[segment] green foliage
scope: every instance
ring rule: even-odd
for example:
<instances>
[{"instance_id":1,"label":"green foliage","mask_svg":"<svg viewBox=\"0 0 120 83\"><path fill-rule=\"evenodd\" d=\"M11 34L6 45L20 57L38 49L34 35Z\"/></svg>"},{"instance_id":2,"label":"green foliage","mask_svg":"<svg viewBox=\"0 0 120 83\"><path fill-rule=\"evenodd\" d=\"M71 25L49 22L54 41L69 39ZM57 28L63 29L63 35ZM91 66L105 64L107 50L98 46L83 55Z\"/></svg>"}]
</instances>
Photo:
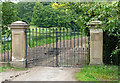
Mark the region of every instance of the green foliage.
<instances>
[{"instance_id":1,"label":"green foliage","mask_svg":"<svg viewBox=\"0 0 120 83\"><path fill-rule=\"evenodd\" d=\"M75 75L75 78L79 81L104 81L102 80L107 81L111 81L109 80L113 81L117 81L118 79L118 66L101 66L103 65L99 66L93 66L89 65L91 66L86 66L82 69L81 69L79 73L78 71Z\"/></svg>"},{"instance_id":2,"label":"green foliage","mask_svg":"<svg viewBox=\"0 0 120 83\"><path fill-rule=\"evenodd\" d=\"M2 19L2 15L0 11L0 25L1 25L2 21L1 22ZM1 12L2 10L2 4L0 2L0 10ZM0 30L1 30L1 29L0 28Z\"/></svg>"},{"instance_id":3,"label":"green foliage","mask_svg":"<svg viewBox=\"0 0 120 83\"><path fill-rule=\"evenodd\" d=\"M120 27L119 29L120 21L120 15L119 17L120 9L120 2L79 2L73 3L75 2L61 3L56 3L55 2L56 6L54 9L52 6L54 3L50 2L38 2L34 3L29 2L23 3L15 3L17 4L10 2L4 2L2 5L2 20L3 26L2 33L5 34L7 30L7 25L19 19L20 20L26 21L27 23L41 27L58 27L75 28L84 28L86 29L86 33L88 33L88 27L86 27L89 22L96 19L102 21L102 28L104 32L104 63L107 64L118 64L118 56L120 52Z\"/></svg>"},{"instance_id":4,"label":"green foliage","mask_svg":"<svg viewBox=\"0 0 120 83\"><path fill-rule=\"evenodd\" d=\"M10 2L3 2L2 5L2 34L5 34L8 29L7 25L8 27L8 24L10 24L18 19L17 15L17 11L15 7L14 8L14 3Z\"/></svg>"},{"instance_id":5,"label":"green foliage","mask_svg":"<svg viewBox=\"0 0 120 83\"><path fill-rule=\"evenodd\" d=\"M35 4L34 2L26 2L22 3L24 2L20 2L16 4L15 7L16 7L18 11L16 12L18 12L18 16L20 19L21 20L27 22L29 24L30 24L32 15L33 13L33 8Z\"/></svg>"},{"instance_id":6,"label":"green foliage","mask_svg":"<svg viewBox=\"0 0 120 83\"><path fill-rule=\"evenodd\" d=\"M76 3L72 2L68 2L67 5L71 11L76 12L78 15L79 16L76 22L80 28L81 25L83 27L81 28L86 28L87 24L91 21L96 19L102 21L102 28L105 34L104 35L104 60L105 64L112 64L110 63L118 65L118 59L117 59L119 55L120 49L119 51L120 47L119 48L120 44L120 40L119 42L120 38L120 27L119 29L120 22L119 17L120 19L119 15L120 11L119 12L120 8L120 2L91 2L93 3L89 2L78 2Z\"/></svg>"},{"instance_id":7,"label":"green foliage","mask_svg":"<svg viewBox=\"0 0 120 83\"><path fill-rule=\"evenodd\" d=\"M10 69L10 70L17 71L24 71L29 69L27 68L21 68L13 67L9 64L11 63L7 63L7 66L0 66L0 73L3 72L4 72Z\"/></svg>"},{"instance_id":8,"label":"green foliage","mask_svg":"<svg viewBox=\"0 0 120 83\"><path fill-rule=\"evenodd\" d=\"M66 11L62 8L54 9L52 6L53 3L50 3L46 5L43 4L45 3L41 3L37 2L34 7L33 10L32 22L31 23L40 27L64 27L69 28L67 27L72 27L76 26L73 20L75 16L73 15L72 17L69 13L68 15L69 11Z\"/></svg>"},{"instance_id":9,"label":"green foliage","mask_svg":"<svg viewBox=\"0 0 120 83\"><path fill-rule=\"evenodd\" d=\"M117 44L119 40L118 38L112 35L108 35L108 33L106 32L104 32L104 39L103 44L104 42L103 49L104 47L103 51L104 49L104 54L103 58L104 56L103 60L105 64L111 64L118 65L118 58L120 50L118 49L118 45ZM115 50L115 48L116 48L116 49Z\"/></svg>"}]
</instances>

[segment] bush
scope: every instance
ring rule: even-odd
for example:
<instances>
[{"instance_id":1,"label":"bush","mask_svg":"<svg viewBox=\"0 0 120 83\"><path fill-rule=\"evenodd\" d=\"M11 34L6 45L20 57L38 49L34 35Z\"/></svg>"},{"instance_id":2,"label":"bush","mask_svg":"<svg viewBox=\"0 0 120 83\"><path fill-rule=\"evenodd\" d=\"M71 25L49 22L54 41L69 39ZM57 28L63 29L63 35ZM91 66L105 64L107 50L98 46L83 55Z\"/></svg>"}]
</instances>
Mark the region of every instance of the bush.
<instances>
[{"instance_id":1,"label":"bush","mask_svg":"<svg viewBox=\"0 0 120 83\"><path fill-rule=\"evenodd\" d=\"M119 18L120 20L119 13L120 15L119 9L120 11L120 2L116 2L118 1L114 2L103 2L105 3L101 2L78 2L76 3L72 2L68 3L69 8L70 6L71 11L75 12L79 15L76 16L79 16L77 21L76 22L80 25L78 26L82 26L82 28L86 28L87 24L89 24L89 22L94 20L98 20L102 21L102 28L104 32L104 57L103 55L104 64L111 64L118 65L118 57L120 53L120 46L119 48L120 44L119 45L120 41L117 40L120 40L120 29L119 27L120 23Z\"/></svg>"},{"instance_id":2,"label":"bush","mask_svg":"<svg viewBox=\"0 0 120 83\"><path fill-rule=\"evenodd\" d=\"M103 44L103 49L104 51L103 51L103 54L104 56L103 56L103 62L104 62L104 64L114 64L114 65L118 65L118 55L119 55L120 50L119 50L115 47L118 46L118 41L119 41L118 37L112 36L112 35L108 35L108 33L105 31L103 35L104 35L104 39L103 39L103 42L104 44ZM117 51L115 52L115 50ZM116 49L117 49L117 50Z\"/></svg>"}]
</instances>

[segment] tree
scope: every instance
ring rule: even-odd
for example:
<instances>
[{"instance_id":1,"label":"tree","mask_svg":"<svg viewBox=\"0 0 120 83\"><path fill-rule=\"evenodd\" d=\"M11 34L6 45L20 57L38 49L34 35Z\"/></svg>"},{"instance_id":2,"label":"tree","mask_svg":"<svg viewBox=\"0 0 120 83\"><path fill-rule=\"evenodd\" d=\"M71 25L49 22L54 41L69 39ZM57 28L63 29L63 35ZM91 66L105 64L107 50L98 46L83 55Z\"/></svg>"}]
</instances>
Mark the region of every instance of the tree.
<instances>
[{"instance_id":1,"label":"tree","mask_svg":"<svg viewBox=\"0 0 120 83\"><path fill-rule=\"evenodd\" d=\"M32 23L35 25L36 25L40 27L66 27L66 28L70 27L74 26L73 27L77 25L75 24L74 23L75 15L72 16L68 14L68 12L71 13L68 11L64 10L64 8L60 7L56 9L54 8L53 8L52 4L54 3L50 3L44 4L46 3L38 3L40 2L36 3L33 9Z\"/></svg>"},{"instance_id":2,"label":"tree","mask_svg":"<svg viewBox=\"0 0 120 83\"><path fill-rule=\"evenodd\" d=\"M17 15L17 11L15 7L14 8L14 3L10 2L3 2L2 5L2 34L5 34L8 29L7 25L8 27L8 24L10 24L18 19Z\"/></svg>"},{"instance_id":3,"label":"tree","mask_svg":"<svg viewBox=\"0 0 120 83\"><path fill-rule=\"evenodd\" d=\"M119 27L120 23L119 19L120 2L91 2L93 3L89 2L79 2L75 3L73 2L70 2L66 3L66 5L70 11L71 10L73 13L76 12L78 17L77 16L76 24L77 22L78 26L82 26L82 28L86 28L87 24L91 21L96 19L102 21L102 27L104 28L102 28L104 32L104 63L107 64L112 64L110 63L118 65L119 64L118 62L118 58L120 51L120 40L119 42L120 38L120 29Z\"/></svg>"},{"instance_id":4,"label":"tree","mask_svg":"<svg viewBox=\"0 0 120 83\"><path fill-rule=\"evenodd\" d=\"M16 4L15 7L16 7L18 12L18 16L20 19L21 20L26 22L30 24L32 15L33 13L33 8L35 4L35 2L26 2L22 3L24 2L20 2Z\"/></svg>"}]
</instances>

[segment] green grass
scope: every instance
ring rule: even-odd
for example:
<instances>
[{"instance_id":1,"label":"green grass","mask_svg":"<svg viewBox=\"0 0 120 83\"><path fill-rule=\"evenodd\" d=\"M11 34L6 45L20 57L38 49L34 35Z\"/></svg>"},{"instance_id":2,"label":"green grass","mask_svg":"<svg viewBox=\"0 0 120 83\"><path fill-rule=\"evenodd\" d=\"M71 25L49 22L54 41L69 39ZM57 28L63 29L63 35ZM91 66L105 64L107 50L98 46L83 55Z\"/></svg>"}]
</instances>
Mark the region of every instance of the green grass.
<instances>
[{"instance_id":1,"label":"green grass","mask_svg":"<svg viewBox=\"0 0 120 83\"><path fill-rule=\"evenodd\" d=\"M118 75L119 83L120 83L120 67L119 65Z\"/></svg>"},{"instance_id":2,"label":"green grass","mask_svg":"<svg viewBox=\"0 0 120 83\"><path fill-rule=\"evenodd\" d=\"M0 73L3 72L4 72L10 69L10 70L17 71L21 71L28 70L28 68L20 68L12 67L9 63L8 66L5 67L3 66L0 67Z\"/></svg>"},{"instance_id":3,"label":"green grass","mask_svg":"<svg viewBox=\"0 0 120 83\"><path fill-rule=\"evenodd\" d=\"M0 74L3 70L2 69L4 68L0 67Z\"/></svg>"},{"instance_id":4,"label":"green grass","mask_svg":"<svg viewBox=\"0 0 120 83\"><path fill-rule=\"evenodd\" d=\"M101 65L103 66L85 66L82 70L81 68L80 72L77 72L74 77L79 81L111 81L109 80L113 81L117 81L118 79L118 66L105 66Z\"/></svg>"},{"instance_id":5,"label":"green grass","mask_svg":"<svg viewBox=\"0 0 120 83\"><path fill-rule=\"evenodd\" d=\"M8 71L6 70L10 69L14 71L20 71L29 70L26 68L17 68L6 66L8 67L0 67L0 73L3 72Z\"/></svg>"}]
</instances>

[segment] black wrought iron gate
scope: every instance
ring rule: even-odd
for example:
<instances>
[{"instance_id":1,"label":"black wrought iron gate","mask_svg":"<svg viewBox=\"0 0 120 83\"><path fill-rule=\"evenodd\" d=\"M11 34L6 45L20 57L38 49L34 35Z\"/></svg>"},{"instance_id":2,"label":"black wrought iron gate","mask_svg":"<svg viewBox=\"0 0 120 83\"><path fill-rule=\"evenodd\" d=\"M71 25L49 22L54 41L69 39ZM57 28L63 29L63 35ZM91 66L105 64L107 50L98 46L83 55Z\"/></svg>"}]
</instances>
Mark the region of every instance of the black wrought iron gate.
<instances>
[{"instance_id":1,"label":"black wrought iron gate","mask_svg":"<svg viewBox=\"0 0 120 83\"><path fill-rule=\"evenodd\" d=\"M27 65L28 66L33 66L37 65L44 66L53 66L58 67L60 66L65 67L63 66L70 67L80 67L84 65L82 64L86 64L89 63L89 37L87 32L86 34L86 30L82 29L78 29L62 28L54 28L48 27L50 28L41 28L27 29L26 34L26 38L27 44L26 42L27 48L26 53L27 61L26 59Z\"/></svg>"}]
</instances>

